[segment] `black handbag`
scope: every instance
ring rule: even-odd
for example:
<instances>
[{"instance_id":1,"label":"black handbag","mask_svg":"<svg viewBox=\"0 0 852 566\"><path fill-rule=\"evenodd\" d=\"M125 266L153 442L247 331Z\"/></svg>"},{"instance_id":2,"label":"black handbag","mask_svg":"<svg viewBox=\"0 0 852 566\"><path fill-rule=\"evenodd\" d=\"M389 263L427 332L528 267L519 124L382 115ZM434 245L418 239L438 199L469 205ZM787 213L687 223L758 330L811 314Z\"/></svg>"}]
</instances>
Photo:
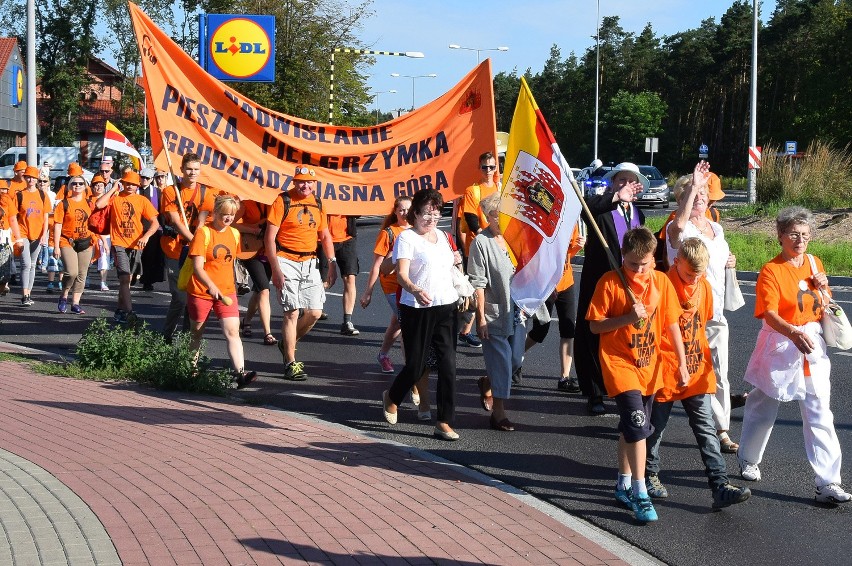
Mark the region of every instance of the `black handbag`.
<instances>
[{"instance_id":1,"label":"black handbag","mask_svg":"<svg viewBox=\"0 0 852 566\"><path fill-rule=\"evenodd\" d=\"M87 238L73 239L69 238L71 245L75 252L79 253L84 251L91 247L92 243L91 238Z\"/></svg>"}]
</instances>

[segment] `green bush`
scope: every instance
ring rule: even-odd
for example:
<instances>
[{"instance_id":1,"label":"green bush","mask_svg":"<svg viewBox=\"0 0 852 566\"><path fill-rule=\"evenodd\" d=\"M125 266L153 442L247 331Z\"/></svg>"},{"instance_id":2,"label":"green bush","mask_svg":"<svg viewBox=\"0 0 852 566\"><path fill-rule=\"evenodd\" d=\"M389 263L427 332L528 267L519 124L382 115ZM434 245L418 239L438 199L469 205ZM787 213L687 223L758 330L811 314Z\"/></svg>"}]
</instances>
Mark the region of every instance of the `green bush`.
<instances>
[{"instance_id":1,"label":"green bush","mask_svg":"<svg viewBox=\"0 0 852 566\"><path fill-rule=\"evenodd\" d=\"M780 148L772 145L765 147L763 152L762 167L757 176L757 198L760 203L781 202L800 205L813 209L826 209L843 208L852 206L852 154L848 145L842 149L834 149L830 143L816 140L807 146L804 157L793 159L780 153Z\"/></svg>"},{"instance_id":2,"label":"green bush","mask_svg":"<svg viewBox=\"0 0 852 566\"><path fill-rule=\"evenodd\" d=\"M162 335L149 330L145 324L138 328L110 325L105 318L97 318L85 331L76 349L77 360L61 373L67 375L105 379L131 380L161 389L214 394L224 397L230 389L231 378L228 371L211 368L211 359L201 354L195 362L196 353L189 348L190 338L188 334L178 333L171 344L165 341ZM205 348L202 342L201 351Z\"/></svg>"}]
</instances>

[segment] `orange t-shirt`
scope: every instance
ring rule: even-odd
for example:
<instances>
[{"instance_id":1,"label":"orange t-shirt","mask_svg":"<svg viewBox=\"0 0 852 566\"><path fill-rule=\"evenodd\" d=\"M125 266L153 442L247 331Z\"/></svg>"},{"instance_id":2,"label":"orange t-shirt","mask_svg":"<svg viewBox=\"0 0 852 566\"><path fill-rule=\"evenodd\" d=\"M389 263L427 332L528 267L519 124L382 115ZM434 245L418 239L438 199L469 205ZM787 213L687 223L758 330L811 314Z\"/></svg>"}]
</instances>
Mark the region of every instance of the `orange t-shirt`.
<instances>
[{"instance_id":1,"label":"orange t-shirt","mask_svg":"<svg viewBox=\"0 0 852 566\"><path fill-rule=\"evenodd\" d=\"M318 236L327 226L326 215L319 208L315 197L312 193L306 197L302 196L292 188L289 192L291 199L290 209L284 219L285 204L283 198L276 198L268 214L268 224L279 227L276 238L277 245L287 250L278 249L276 255L296 261L303 261L308 257L300 254L316 253Z\"/></svg>"},{"instance_id":2,"label":"orange t-shirt","mask_svg":"<svg viewBox=\"0 0 852 566\"><path fill-rule=\"evenodd\" d=\"M50 212L50 198L38 189L33 191L24 190L19 192L15 197L15 206L18 212L17 217L22 237L32 241L38 240L42 237L47 221L47 216Z\"/></svg>"},{"instance_id":3,"label":"orange t-shirt","mask_svg":"<svg viewBox=\"0 0 852 566\"><path fill-rule=\"evenodd\" d=\"M182 188L180 194L190 231L194 233L198 227L198 220L200 211L207 211L209 219L212 215L216 196L220 191L209 186L205 186L204 193L204 201L201 200L201 185L197 184L195 188ZM175 187L171 185L162 190L160 200L160 209L166 215L170 212L178 213L179 222L182 223L176 197ZM166 256L172 259L179 259L184 243L181 237L174 238L164 235L160 239L161 248Z\"/></svg>"},{"instance_id":4,"label":"orange t-shirt","mask_svg":"<svg viewBox=\"0 0 852 566\"><path fill-rule=\"evenodd\" d=\"M392 251L394 242L399 234L407 228L400 226L397 224L392 224L389 228L393 236L392 241L389 236L387 229L381 229L378 233L374 249L374 253L383 257L388 255ZM399 287L396 273L388 275L379 274L379 281L384 294L396 293Z\"/></svg>"},{"instance_id":5,"label":"orange t-shirt","mask_svg":"<svg viewBox=\"0 0 852 566\"><path fill-rule=\"evenodd\" d=\"M88 219L91 214L91 206L84 198L79 201L71 199L58 201L55 207L53 216L55 223L60 224L61 228L60 247L71 247L70 240L87 238L91 238L92 234L88 227Z\"/></svg>"},{"instance_id":6,"label":"orange t-shirt","mask_svg":"<svg viewBox=\"0 0 852 566\"><path fill-rule=\"evenodd\" d=\"M797 268L789 263L779 254L762 267L757 279L755 294L756 293L755 318L763 318L766 311L774 311L785 321L796 326L820 320L823 310L819 298L819 294L813 286L811 279L812 269L806 255L801 267ZM825 271L820 259L813 256L819 272Z\"/></svg>"},{"instance_id":7,"label":"orange t-shirt","mask_svg":"<svg viewBox=\"0 0 852 566\"><path fill-rule=\"evenodd\" d=\"M690 381L686 387L680 387L677 374L678 362L668 332L664 331L661 336L661 350L664 361L663 380L662 388L657 392L655 399L661 402L675 401L699 395L716 393L716 378L713 368L711 355L706 333L706 324L713 316L713 305L712 288L705 277L696 282L696 290L690 301L696 303L694 313L682 312L678 321L682 338ZM683 302L690 300L686 295L683 282L677 273L676 268L672 267L667 274L672 283L682 307L687 309Z\"/></svg>"},{"instance_id":8,"label":"orange t-shirt","mask_svg":"<svg viewBox=\"0 0 852 566\"><path fill-rule=\"evenodd\" d=\"M252 225L260 224L265 222L269 206L255 201L247 200L242 201L243 212L240 218L240 221L245 224Z\"/></svg>"},{"instance_id":9,"label":"orange t-shirt","mask_svg":"<svg viewBox=\"0 0 852 566\"><path fill-rule=\"evenodd\" d=\"M575 225L571 238L563 269L563 273L562 277L556 286L556 291L559 292L566 290L574 284L574 280L573 271L571 263L571 259L578 253L581 248L578 243L580 236L579 231L579 227Z\"/></svg>"},{"instance_id":10,"label":"orange t-shirt","mask_svg":"<svg viewBox=\"0 0 852 566\"><path fill-rule=\"evenodd\" d=\"M332 215L328 214L327 219L328 227L333 243L338 243L346 241L352 238L347 232L348 218L349 217L341 215Z\"/></svg>"},{"instance_id":11,"label":"orange t-shirt","mask_svg":"<svg viewBox=\"0 0 852 566\"><path fill-rule=\"evenodd\" d=\"M488 225L488 220L482 212L480 205L481 200L489 196L497 191L497 185L488 186L477 183L467 188L464 195L459 211L460 216L464 221L464 214L473 214L479 216L480 229L485 229ZM470 230L465 221L464 228L468 235L466 242L465 256L469 254L469 248L476 234Z\"/></svg>"},{"instance_id":12,"label":"orange t-shirt","mask_svg":"<svg viewBox=\"0 0 852 566\"><path fill-rule=\"evenodd\" d=\"M6 230L10 229L10 218L16 214L16 208L17 204L15 199L16 197L10 192L0 195L0 230Z\"/></svg>"},{"instance_id":13,"label":"orange t-shirt","mask_svg":"<svg viewBox=\"0 0 852 566\"><path fill-rule=\"evenodd\" d=\"M239 245L240 236L238 231L230 226L219 232L208 225L196 231L190 244L188 261L192 261L192 256L201 256L205 257L204 270L217 287L222 295L232 295L236 292L234 276L234 261ZM193 274L187 286L187 293L197 297L210 298L207 287Z\"/></svg>"},{"instance_id":14,"label":"orange t-shirt","mask_svg":"<svg viewBox=\"0 0 852 566\"><path fill-rule=\"evenodd\" d=\"M139 240L144 233L142 218L151 221L157 218L157 211L147 198L137 193L130 194L118 193L112 200L112 207L110 215L110 227L111 245L118 247L123 247L127 249L140 249Z\"/></svg>"},{"instance_id":15,"label":"orange t-shirt","mask_svg":"<svg viewBox=\"0 0 852 566\"><path fill-rule=\"evenodd\" d=\"M674 288L666 275L655 270L651 275L660 295L657 307L639 330L631 324L600 335L599 355L604 382L608 395L612 397L630 390L638 390L643 395L652 395L661 387L663 366L659 353L659 338L669 325L677 323L681 311ZM616 272L610 270L598 282L586 316L588 321L597 321L621 316L629 312L632 306Z\"/></svg>"},{"instance_id":16,"label":"orange t-shirt","mask_svg":"<svg viewBox=\"0 0 852 566\"><path fill-rule=\"evenodd\" d=\"M26 190L27 186L26 180L17 181L11 178L9 181L10 194L14 194Z\"/></svg>"}]
</instances>

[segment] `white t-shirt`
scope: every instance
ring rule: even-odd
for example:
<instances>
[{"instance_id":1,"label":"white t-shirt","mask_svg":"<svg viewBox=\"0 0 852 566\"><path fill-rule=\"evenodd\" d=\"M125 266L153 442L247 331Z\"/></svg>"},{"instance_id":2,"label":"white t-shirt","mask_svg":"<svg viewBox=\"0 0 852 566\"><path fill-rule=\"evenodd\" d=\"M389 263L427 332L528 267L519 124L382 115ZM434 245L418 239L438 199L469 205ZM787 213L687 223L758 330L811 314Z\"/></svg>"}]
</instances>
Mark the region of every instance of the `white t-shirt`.
<instances>
[{"instance_id":1,"label":"white t-shirt","mask_svg":"<svg viewBox=\"0 0 852 566\"><path fill-rule=\"evenodd\" d=\"M450 270L454 268L454 254L445 234L436 229L437 241L433 244L412 229L406 229L397 236L393 251L393 260L396 264L400 258L410 260L409 278L416 286L425 290L433 301L428 305L420 305L411 293L403 289L399 303L416 308L424 308L449 304L457 302L459 297L453 286Z\"/></svg>"}]
</instances>

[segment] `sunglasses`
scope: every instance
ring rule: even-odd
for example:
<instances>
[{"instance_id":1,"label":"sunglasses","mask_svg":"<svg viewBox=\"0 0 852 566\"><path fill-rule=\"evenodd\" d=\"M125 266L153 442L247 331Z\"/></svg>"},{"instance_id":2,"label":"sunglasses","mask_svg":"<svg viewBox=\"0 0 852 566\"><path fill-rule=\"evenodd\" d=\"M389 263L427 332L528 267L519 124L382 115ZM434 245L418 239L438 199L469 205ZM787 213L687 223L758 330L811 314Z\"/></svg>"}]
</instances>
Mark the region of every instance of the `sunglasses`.
<instances>
[{"instance_id":1,"label":"sunglasses","mask_svg":"<svg viewBox=\"0 0 852 566\"><path fill-rule=\"evenodd\" d=\"M41 183L50 183L50 180L46 180L42 179L37 182Z\"/></svg>"},{"instance_id":2,"label":"sunglasses","mask_svg":"<svg viewBox=\"0 0 852 566\"><path fill-rule=\"evenodd\" d=\"M83 186L86 184L82 182L72 182L68 184L70 185L69 186Z\"/></svg>"},{"instance_id":3,"label":"sunglasses","mask_svg":"<svg viewBox=\"0 0 852 566\"><path fill-rule=\"evenodd\" d=\"M496 169L496 165L484 165L479 168L483 171L492 171Z\"/></svg>"}]
</instances>

